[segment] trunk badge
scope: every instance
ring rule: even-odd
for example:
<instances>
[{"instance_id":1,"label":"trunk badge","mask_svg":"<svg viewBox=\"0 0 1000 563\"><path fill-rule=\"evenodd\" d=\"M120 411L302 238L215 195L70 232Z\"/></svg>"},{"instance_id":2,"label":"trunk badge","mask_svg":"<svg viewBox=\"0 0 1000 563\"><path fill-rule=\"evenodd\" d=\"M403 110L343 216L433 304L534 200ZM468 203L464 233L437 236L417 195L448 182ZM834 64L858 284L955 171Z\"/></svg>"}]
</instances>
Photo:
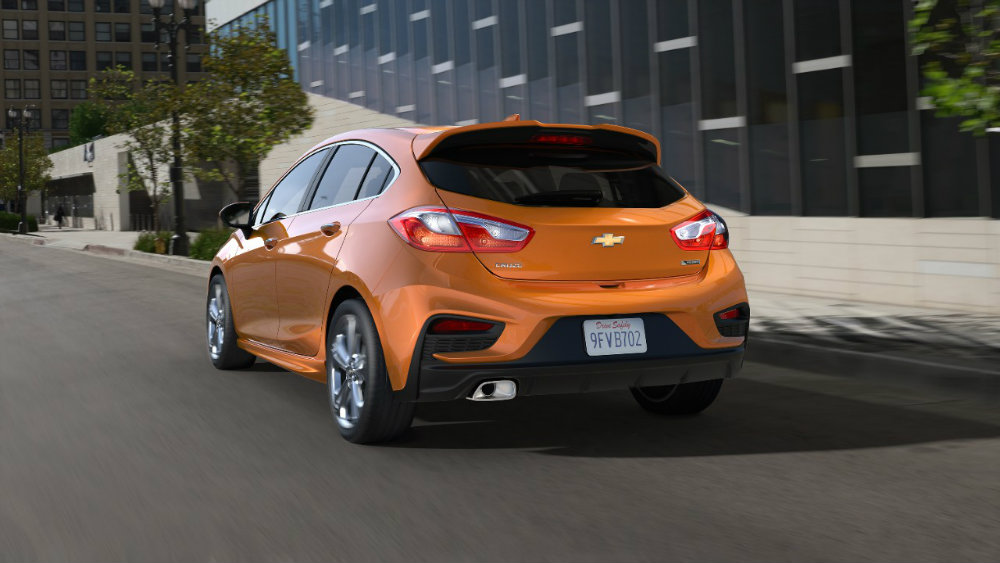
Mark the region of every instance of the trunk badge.
<instances>
[{"instance_id":1,"label":"trunk badge","mask_svg":"<svg viewBox=\"0 0 1000 563\"><path fill-rule=\"evenodd\" d=\"M697 265L701 264L699 259L694 259L692 260L681 260L681 264L682 266L693 265Z\"/></svg>"},{"instance_id":2,"label":"trunk badge","mask_svg":"<svg viewBox=\"0 0 1000 563\"><path fill-rule=\"evenodd\" d=\"M613 233L604 233L602 236L594 237L591 244L600 244L604 247L611 247L619 244L623 244L625 237L624 235L615 236Z\"/></svg>"}]
</instances>

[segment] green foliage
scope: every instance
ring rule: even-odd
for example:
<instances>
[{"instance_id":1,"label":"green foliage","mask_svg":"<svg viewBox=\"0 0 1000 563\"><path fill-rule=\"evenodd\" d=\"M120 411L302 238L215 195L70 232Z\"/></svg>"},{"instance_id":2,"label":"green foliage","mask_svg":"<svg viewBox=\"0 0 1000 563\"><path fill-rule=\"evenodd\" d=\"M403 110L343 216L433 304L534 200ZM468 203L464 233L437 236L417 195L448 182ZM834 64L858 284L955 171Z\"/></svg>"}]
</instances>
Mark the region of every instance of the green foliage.
<instances>
[{"instance_id":1,"label":"green foliage","mask_svg":"<svg viewBox=\"0 0 1000 563\"><path fill-rule=\"evenodd\" d=\"M21 218L21 214L0 211L0 231L17 231ZM29 232L33 232L38 231L38 226L36 217L32 215L28 215Z\"/></svg>"},{"instance_id":2,"label":"green foliage","mask_svg":"<svg viewBox=\"0 0 1000 563\"><path fill-rule=\"evenodd\" d=\"M265 18L259 18L252 27L238 27L227 35L213 34L209 37L210 48L202 62L206 77L186 89L185 149L191 162L205 162L212 166L195 172L205 179L226 181L238 200L245 200L248 187L256 187L259 163L274 147L308 128L313 120L313 112L301 87L295 80L287 52L276 46L276 37Z\"/></svg>"},{"instance_id":3,"label":"green foliage","mask_svg":"<svg viewBox=\"0 0 1000 563\"><path fill-rule=\"evenodd\" d=\"M90 82L89 92L106 119L107 127L110 133L129 133L118 147L129 152L128 168L121 176L122 183L127 191L144 191L149 194L155 230L159 228L159 207L170 198L170 181L161 170L172 165L173 153L171 142L171 115L179 110L181 102L179 93L173 85L152 81L141 82L132 71L120 66L102 72Z\"/></svg>"},{"instance_id":4,"label":"green foliage","mask_svg":"<svg viewBox=\"0 0 1000 563\"><path fill-rule=\"evenodd\" d=\"M28 133L24 140L25 188L30 191L44 190L51 178L50 173L53 166L44 144L44 139L41 133ZM17 200L17 187L20 181L19 172L19 144L16 132L8 137L3 149L0 153L0 200Z\"/></svg>"},{"instance_id":5,"label":"green foliage","mask_svg":"<svg viewBox=\"0 0 1000 563\"><path fill-rule=\"evenodd\" d=\"M75 146L85 143L97 136L107 134L107 117L105 109L100 105L90 100L79 104L71 111L69 124L70 140L70 145Z\"/></svg>"},{"instance_id":6,"label":"green foliage","mask_svg":"<svg viewBox=\"0 0 1000 563\"><path fill-rule=\"evenodd\" d=\"M914 55L920 56L925 83L923 93L931 98L937 110L937 115L944 117L962 117L961 129L983 136L989 128L1000 127L1000 0L956 0L952 2L940 2L936 0L918 0L913 17L909 24Z\"/></svg>"},{"instance_id":7,"label":"green foliage","mask_svg":"<svg viewBox=\"0 0 1000 563\"><path fill-rule=\"evenodd\" d=\"M229 238L234 230L226 228L224 229L207 229L200 232L191 244L189 250L189 257L202 260L212 260L217 253Z\"/></svg>"},{"instance_id":8,"label":"green foliage","mask_svg":"<svg viewBox=\"0 0 1000 563\"><path fill-rule=\"evenodd\" d=\"M169 250L170 240L174 233L168 231L162 231L152 232L144 231L139 235L133 248L135 250L151 253L164 254Z\"/></svg>"}]
</instances>

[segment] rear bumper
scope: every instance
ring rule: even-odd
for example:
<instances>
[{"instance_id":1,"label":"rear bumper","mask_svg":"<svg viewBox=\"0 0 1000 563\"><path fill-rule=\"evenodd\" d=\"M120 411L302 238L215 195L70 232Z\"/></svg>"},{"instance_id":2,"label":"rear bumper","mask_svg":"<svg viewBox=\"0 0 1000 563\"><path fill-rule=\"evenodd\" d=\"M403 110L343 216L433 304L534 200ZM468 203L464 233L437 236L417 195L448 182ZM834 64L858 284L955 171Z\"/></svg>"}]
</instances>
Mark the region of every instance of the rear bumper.
<instances>
[{"instance_id":1,"label":"rear bumper","mask_svg":"<svg viewBox=\"0 0 1000 563\"><path fill-rule=\"evenodd\" d=\"M624 389L637 386L669 385L735 377L743 363L744 347L738 349L690 357L641 360L608 361L557 365L529 365L518 363L511 365L477 365L473 366L435 365L421 369L418 401L425 402L455 400L468 397L479 384L487 380L508 379L517 381L517 396L555 394L565 394Z\"/></svg>"},{"instance_id":2,"label":"rear bumper","mask_svg":"<svg viewBox=\"0 0 1000 563\"><path fill-rule=\"evenodd\" d=\"M615 356L591 357L587 355L583 340L582 317L565 317L557 321L527 355L520 359L501 363L459 363L442 361L420 353L423 337L415 353L415 369L411 371L406 388L400 391L402 399L422 402L447 401L466 398L481 382L498 379L510 379L517 382L519 396L604 391L639 386L668 385L734 377L742 367L745 345L722 349L705 349L698 346L667 315L648 313L639 315L646 326L649 349L646 353Z\"/></svg>"}]
</instances>

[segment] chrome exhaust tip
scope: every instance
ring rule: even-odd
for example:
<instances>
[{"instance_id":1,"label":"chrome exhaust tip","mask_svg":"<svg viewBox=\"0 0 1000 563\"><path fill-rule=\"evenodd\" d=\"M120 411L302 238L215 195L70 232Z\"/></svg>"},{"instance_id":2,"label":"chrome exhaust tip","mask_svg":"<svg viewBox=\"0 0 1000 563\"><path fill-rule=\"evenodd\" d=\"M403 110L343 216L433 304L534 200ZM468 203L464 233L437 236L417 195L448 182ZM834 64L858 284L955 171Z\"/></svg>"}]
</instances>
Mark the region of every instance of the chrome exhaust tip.
<instances>
[{"instance_id":1,"label":"chrome exhaust tip","mask_svg":"<svg viewBox=\"0 0 1000 563\"><path fill-rule=\"evenodd\" d=\"M494 380L484 382L479 385L467 399L474 401L498 401L509 400L515 398L517 390L517 386L515 382L511 380Z\"/></svg>"}]
</instances>

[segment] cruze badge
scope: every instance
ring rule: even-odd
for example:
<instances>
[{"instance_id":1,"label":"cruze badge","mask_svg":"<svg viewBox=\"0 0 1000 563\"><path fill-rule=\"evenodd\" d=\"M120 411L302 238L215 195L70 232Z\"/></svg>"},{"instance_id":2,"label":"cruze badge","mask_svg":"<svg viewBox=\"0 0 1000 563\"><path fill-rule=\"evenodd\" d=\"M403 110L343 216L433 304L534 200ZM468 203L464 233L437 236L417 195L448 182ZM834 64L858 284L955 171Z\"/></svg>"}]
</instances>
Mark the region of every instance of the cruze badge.
<instances>
[{"instance_id":1,"label":"cruze badge","mask_svg":"<svg viewBox=\"0 0 1000 563\"><path fill-rule=\"evenodd\" d=\"M625 237L624 235L615 236L613 233L604 233L602 236L594 237L591 244L600 244L604 247L611 247L619 244L623 244Z\"/></svg>"}]
</instances>

